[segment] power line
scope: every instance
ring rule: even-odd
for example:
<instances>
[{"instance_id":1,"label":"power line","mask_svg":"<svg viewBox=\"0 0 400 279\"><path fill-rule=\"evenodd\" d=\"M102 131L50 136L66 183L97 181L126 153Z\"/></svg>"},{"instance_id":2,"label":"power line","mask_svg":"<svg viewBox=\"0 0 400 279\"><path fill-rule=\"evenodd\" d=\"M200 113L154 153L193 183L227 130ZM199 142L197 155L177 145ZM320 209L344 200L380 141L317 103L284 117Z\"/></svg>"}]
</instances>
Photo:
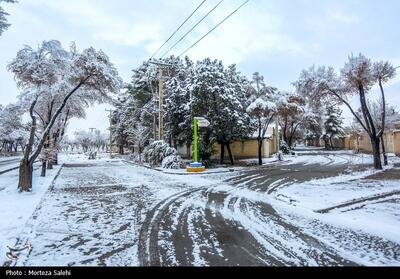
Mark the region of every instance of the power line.
<instances>
[{"instance_id":1,"label":"power line","mask_svg":"<svg viewBox=\"0 0 400 279\"><path fill-rule=\"evenodd\" d=\"M206 37L216 29L222 24L239 10L251 0L247 0L243 3L235 10L225 18L213 28L206 34L202 37L186 50L179 55L178 57L182 56L195 46Z\"/></svg>"},{"instance_id":2,"label":"power line","mask_svg":"<svg viewBox=\"0 0 400 279\"><path fill-rule=\"evenodd\" d=\"M189 33L190 33L202 22L220 5L224 0L221 0L218 4L211 9L203 18L199 21L186 33L171 47L161 56L161 58L165 57L169 52L185 38L186 38Z\"/></svg>"},{"instance_id":3,"label":"power line","mask_svg":"<svg viewBox=\"0 0 400 279\"><path fill-rule=\"evenodd\" d=\"M187 18L185 20L175 31L164 43L151 57L150 60L168 43L171 39L185 24L198 10L207 0L204 0Z\"/></svg>"}]
</instances>

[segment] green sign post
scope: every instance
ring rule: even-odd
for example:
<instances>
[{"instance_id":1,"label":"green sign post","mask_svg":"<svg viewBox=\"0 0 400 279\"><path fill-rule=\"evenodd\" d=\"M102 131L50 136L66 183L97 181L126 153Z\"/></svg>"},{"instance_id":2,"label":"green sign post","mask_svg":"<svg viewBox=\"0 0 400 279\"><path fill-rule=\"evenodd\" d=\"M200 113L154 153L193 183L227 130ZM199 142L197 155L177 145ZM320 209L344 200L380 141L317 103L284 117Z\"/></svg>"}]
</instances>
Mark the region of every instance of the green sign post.
<instances>
[{"instance_id":1,"label":"green sign post","mask_svg":"<svg viewBox=\"0 0 400 279\"><path fill-rule=\"evenodd\" d=\"M195 117L194 120L194 143L193 158L194 162L190 164L188 168L187 169L188 172L201 172L205 171L205 167L200 163L199 162L198 138L198 128L201 127L208 127L211 123L204 118L200 117Z\"/></svg>"},{"instance_id":2,"label":"green sign post","mask_svg":"<svg viewBox=\"0 0 400 279\"><path fill-rule=\"evenodd\" d=\"M198 119L196 118L194 118L194 157L193 155L194 162L198 162L199 161L198 144Z\"/></svg>"}]
</instances>

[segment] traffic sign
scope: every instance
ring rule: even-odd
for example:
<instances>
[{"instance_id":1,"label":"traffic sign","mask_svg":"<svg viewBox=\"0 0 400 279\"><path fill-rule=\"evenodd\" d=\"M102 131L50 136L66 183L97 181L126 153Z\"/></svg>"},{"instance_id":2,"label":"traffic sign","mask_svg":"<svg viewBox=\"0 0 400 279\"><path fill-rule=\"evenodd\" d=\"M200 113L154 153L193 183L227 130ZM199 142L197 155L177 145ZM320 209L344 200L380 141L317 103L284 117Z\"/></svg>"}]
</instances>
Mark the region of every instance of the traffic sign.
<instances>
[{"instance_id":1,"label":"traffic sign","mask_svg":"<svg viewBox=\"0 0 400 279\"><path fill-rule=\"evenodd\" d=\"M203 117L195 117L195 118L197 121L198 127L204 128L209 127L211 123L206 119Z\"/></svg>"}]
</instances>

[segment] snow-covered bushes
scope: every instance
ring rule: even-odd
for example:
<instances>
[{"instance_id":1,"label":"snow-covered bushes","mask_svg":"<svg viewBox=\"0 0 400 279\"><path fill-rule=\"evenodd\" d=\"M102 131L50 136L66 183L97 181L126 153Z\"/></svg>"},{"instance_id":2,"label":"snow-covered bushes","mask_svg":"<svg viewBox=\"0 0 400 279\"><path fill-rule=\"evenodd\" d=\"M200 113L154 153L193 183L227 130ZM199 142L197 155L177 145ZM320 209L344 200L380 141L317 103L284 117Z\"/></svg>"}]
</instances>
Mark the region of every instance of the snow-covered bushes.
<instances>
[{"instance_id":1,"label":"snow-covered bushes","mask_svg":"<svg viewBox=\"0 0 400 279\"><path fill-rule=\"evenodd\" d=\"M146 147L144 151L144 161L148 163L153 166L158 165L162 165L163 168L176 169L181 167L182 163L182 159L177 153L176 149L172 148L166 143L163 141L155 141L155 142Z\"/></svg>"},{"instance_id":2,"label":"snow-covered bushes","mask_svg":"<svg viewBox=\"0 0 400 279\"><path fill-rule=\"evenodd\" d=\"M288 155L290 154L290 148L288 144L284 141L281 141L280 146L280 152L281 150L283 154Z\"/></svg>"},{"instance_id":3,"label":"snow-covered bushes","mask_svg":"<svg viewBox=\"0 0 400 279\"><path fill-rule=\"evenodd\" d=\"M162 162L162 168L169 169L180 169L182 166L182 160L180 156L178 155L171 155L169 156L164 158Z\"/></svg>"}]
</instances>

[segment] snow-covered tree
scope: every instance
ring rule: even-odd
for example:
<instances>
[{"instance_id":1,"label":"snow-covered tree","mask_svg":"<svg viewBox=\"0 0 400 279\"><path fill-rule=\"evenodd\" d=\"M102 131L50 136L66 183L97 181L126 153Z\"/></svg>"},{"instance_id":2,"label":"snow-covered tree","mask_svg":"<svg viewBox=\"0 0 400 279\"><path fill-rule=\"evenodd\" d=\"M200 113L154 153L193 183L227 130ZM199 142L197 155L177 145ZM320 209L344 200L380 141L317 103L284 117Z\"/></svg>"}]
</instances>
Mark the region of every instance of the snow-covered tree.
<instances>
[{"instance_id":1,"label":"snow-covered tree","mask_svg":"<svg viewBox=\"0 0 400 279\"><path fill-rule=\"evenodd\" d=\"M333 139L338 138L338 137L343 135L344 133L343 126L342 111L340 108L333 106L328 106L326 110L326 119L324 123L325 132L323 136L328 140L329 144L327 147L330 149L334 149L335 148L334 144Z\"/></svg>"},{"instance_id":2,"label":"snow-covered tree","mask_svg":"<svg viewBox=\"0 0 400 279\"><path fill-rule=\"evenodd\" d=\"M90 151L93 146L93 133L89 132L91 131L81 130L79 130L74 132L75 143L78 144L85 153L89 151Z\"/></svg>"},{"instance_id":3,"label":"snow-covered tree","mask_svg":"<svg viewBox=\"0 0 400 279\"><path fill-rule=\"evenodd\" d=\"M146 62L139 67L133 70L133 74L131 82L127 87L127 93L128 97L127 102L127 106L124 114L133 117L132 121L138 122L152 130L151 138L155 139L157 135L158 123L158 99L157 95L159 86L158 74L158 70L156 66ZM132 129L135 125L131 125Z\"/></svg>"},{"instance_id":4,"label":"snow-covered tree","mask_svg":"<svg viewBox=\"0 0 400 279\"><path fill-rule=\"evenodd\" d=\"M169 72L169 76L165 84L165 94L166 92L164 110L165 111L164 120L166 136L170 144L177 148L178 145L186 145L189 149L193 139L193 129L192 124L193 122L191 92L190 87L193 76L193 63L186 57L183 63L180 59L173 60L172 68Z\"/></svg>"},{"instance_id":5,"label":"snow-covered tree","mask_svg":"<svg viewBox=\"0 0 400 279\"><path fill-rule=\"evenodd\" d=\"M383 84L393 78L395 75L394 67L388 62L378 62L374 64L367 58L361 54L357 56L350 56L348 61L343 68L339 77L332 68L321 67L319 68L312 67L302 72L299 79L295 84L298 91L311 96L315 100L325 99L326 100L333 100L342 104L346 105L365 132L369 135L373 152L374 160L374 167L377 169L382 169L382 164L380 154L380 147L381 137L384 132L383 129L377 129L368 106L367 94L375 84L380 84L383 102L383 109L385 102L384 97ZM361 115L358 114L356 109L351 105L351 98L356 95L360 101ZM381 120L385 122L384 112Z\"/></svg>"},{"instance_id":6,"label":"snow-covered tree","mask_svg":"<svg viewBox=\"0 0 400 279\"><path fill-rule=\"evenodd\" d=\"M31 191L32 183L33 164L40 154L54 126L71 99L80 104L91 104L97 102L105 102L110 100L110 95L119 92L122 82L117 71L103 52L90 47L80 53L73 44L69 50L63 49L59 41L44 41L36 51L28 46L19 51L16 58L8 66L9 71L13 73L18 86L23 92L19 97L19 102L27 108L32 121L29 139L20 167L20 177L18 187L20 191ZM38 125L35 109L54 100L56 106L49 122L44 125L35 149L33 150ZM49 94L53 95L51 99L45 98Z\"/></svg>"},{"instance_id":7,"label":"snow-covered tree","mask_svg":"<svg viewBox=\"0 0 400 279\"><path fill-rule=\"evenodd\" d=\"M4 108L0 105L0 141L1 145L0 148L0 152L16 152L19 150L17 149L24 150L28 134L27 125L23 123L22 119L23 113L23 109L19 106L14 104L10 104Z\"/></svg>"},{"instance_id":8,"label":"snow-covered tree","mask_svg":"<svg viewBox=\"0 0 400 279\"><path fill-rule=\"evenodd\" d=\"M15 3L18 1L14 0L0 0L0 37L6 29L10 26L6 17L7 16L10 14L6 13L1 5L2 5L2 2L7 3Z\"/></svg>"},{"instance_id":9,"label":"snow-covered tree","mask_svg":"<svg viewBox=\"0 0 400 279\"><path fill-rule=\"evenodd\" d=\"M115 109L112 114L112 118L111 120L112 126L111 131L112 139L112 143L117 146L119 150L119 154L124 155L124 147L128 147L128 132L129 128L127 121L128 120L125 114L127 110L127 98L128 98L125 94L121 94L121 95L115 103Z\"/></svg>"},{"instance_id":10,"label":"snow-covered tree","mask_svg":"<svg viewBox=\"0 0 400 279\"><path fill-rule=\"evenodd\" d=\"M288 146L291 149L295 140L300 138L299 133L300 128L305 119L306 114L305 107L305 102L303 97L297 94L284 92L281 92L277 103L278 105L279 125L280 123L283 139L283 140Z\"/></svg>"},{"instance_id":11,"label":"snow-covered tree","mask_svg":"<svg viewBox=\"0 0 400 279\"><path fill-rule=\"evenodd\" d=\"M319 141L322 136L323 136L324 120L324 116L326 113L324 108L322 107L317 108L315 107L306 106L306 112L302 126L305 132L305 140L311 141L315 145L319 146Z\"/></svg>"},{"instance_id":12,"label":"snow-covered tree","mask_svg":"<svg viewBox=\"0 0 400 279\"><path fill-rule=\"evenodd\" d=\"M204 116L210 121L211 125L207 130L213 133L204 135L210 139L203 148L210 150L214 140L221 145L221 163L224 163L224 151L226 146L228 151L231 163L234 164L234 161L230 146L233 141L245 138L249 135L251 131L250 118L246 111L248 104L248 100L246 96L248 85L248 81L237 70L234 64L225 69L221 61L212 61L208 58L197 63L194 72L194 78L192 86L192 107L193 113L197 116Z\"/></svg>"},{"instance_id":13,"label":"snow-covered tree","mask_svg":"<svg viewBox=\"0 0 400 279\"><path fill-rule=\"evenodd\" d=\"M252 91L250 96L251 104L247 108L247 112L252 119L257 129L258 155L259 165L262 165L262 153L263 141L269 126L276 115L277 111L276 100L277 88L267 87L264 82L264 77L257 73L253 74L252 88L251 86Z\"/></svg>"}]
</instances>

